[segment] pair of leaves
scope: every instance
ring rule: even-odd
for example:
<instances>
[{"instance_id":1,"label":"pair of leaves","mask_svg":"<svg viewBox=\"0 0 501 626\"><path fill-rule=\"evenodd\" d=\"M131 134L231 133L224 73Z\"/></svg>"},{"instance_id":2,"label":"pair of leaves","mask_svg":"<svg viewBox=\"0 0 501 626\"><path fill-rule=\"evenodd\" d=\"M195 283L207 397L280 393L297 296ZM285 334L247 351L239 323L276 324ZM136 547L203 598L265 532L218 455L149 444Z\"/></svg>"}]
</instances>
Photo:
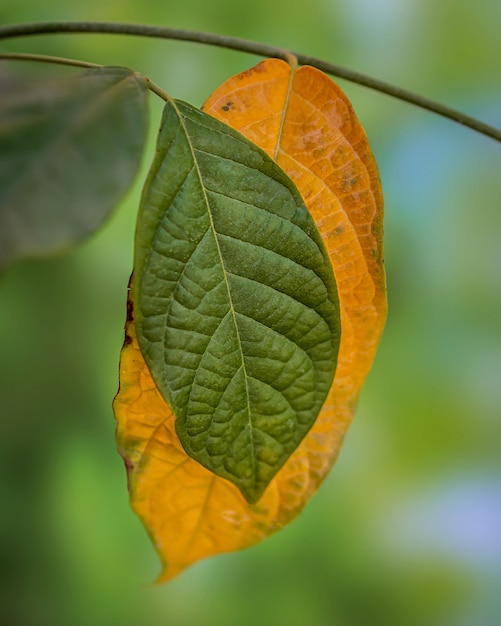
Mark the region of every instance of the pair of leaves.
<instances>
[{"instance_id":1,"label":"pair of leaves","mask_svg":"<svg viewBox=\"0 0 501 626\"><path fill-rule=\"evenodd\" d=\"M268 155L228 126L184 103L171 101L165 107L155 160L145 187L137 224L133 298L139 344L156 384L176 415L176 430L187 453L210 470L236 484L249 502L256 502L274 475L291 455L311 427L332 384L339 345L339 309L334 276L323 242L312 218L292 182Z\"/></svg>"},{"instance_id":2,"label":"pair of leaves","mask_svg":"<svg viewBox=\"0 0 501 626\"><path fill-rule=\"evenodd\" d=\"M51 254L68 249L97 230L109 215L129 187L139 167L147 133L147 86L144 78L127 69L118 67L94 68L76 76L41 82L4 81L0 87L0 268L20 258Z\"/></svg>"},{"instance_id":3,"label":"pair of leaves","mask_svg":"<svg viewBox=\"0 0 501 626\"><path fill-rule=\"evenodd\" d=\"M175 170L165 177L166 162L177 163L174 138L156 159L145 191L137 240L136 272L129 310L136 306L136 320L129 314L120 369L121 387L114 404L118 424L117 443L128 469L131 504L147 528L165 567L160 580L167 580L199 558L252 545L294 519L331 468L354 410L360 389L371 365L384 324L386 309L382 248L382 197L377 170L364 133L346 97L328 77L313 68L292 69L282 61L268 60L224 83L208 100L203 110L236 129L272 157L296 185L317 226L312 232L303 216L303 233L325 259L316 231L321 234L337 282L342 330L334 382L310 395L316 399L309 403L310 429L287 459L260 496L268 476L260 475L258 482L235 485L234 465L227 476L202 457L213 442L217 461L220 457L217 429L215 443L208 435L232 417L232 396L224 396L226 413L213 426L209 420L189 421L190 385L199 372L201 345L210 347L202 388L213 390L218 401L224 394L212 375L228 376L228 360L222 348L213 349L204 319L199 319L195 341L184 325L220 280L205 285L188 266L201 241L197 222L206 220L195 209L186 222L178 206L198 207L197 193ZM208 151L193 138L192 163L208 152L223 155L227 136L240 138L182 104L169 104L159 146L172 130L168 118L177 107L178 129L185 136L189 122L217 130L221 139L219 147ZM270 193L228 220L218 213L212 238L227 243L226 238L244 240L258 207L273 203L276 194ZM234 328L245 315L244 305L250 307L255 321L260 315L272 317L273 302L267 311L266 288L248 291L233 309ZM331 278L325 273L322 279L330 339L323 340L335 354L337 338L336 312ZM249 257L263 285L284 288L289 260L280 268L259 266L262 256ZM235 246L232 257L236 270L227 273L245 279L248 244ZM281 236L279 231L256 228L268 250L288 244ZM277 319L297 343L309 325L297 331L287 325L287 308L277 308ZM233 284L225 290L213 328L227 315ZM294 189L271 163L272 181L278 179L299 207ZM203 396L195 410L214 414L214 399ZM239 190L246 185L246 177L236 177L230 196L240 202ZM179 287L179 297L167 323L166 311L173 302L171 283ZM213 163L207 170L217 171L216 182L221 184L225 176ZM201 465L184 450L202 452ZM171 207L168 224L157 209ZM315 421L318 398L328 393ZM167 267L157 261L156 256L171 258ZM303 289L299 274L292 291ZM221 197L210 183L206 192ZM183 358L187 371L175 370ZM226 200L219 206L222 215L228 208ZM200 171L198 181L207 180L207 174ZM265 380L275 379L272 367ZM240 366L232 361L229 374ZM177 249L174 239L186 242ZM150 233L144 241L142 228ZM328 354L322 351L318 364ZM304 313L292 313L299 320Z\"/></svg>"}]
</instances>

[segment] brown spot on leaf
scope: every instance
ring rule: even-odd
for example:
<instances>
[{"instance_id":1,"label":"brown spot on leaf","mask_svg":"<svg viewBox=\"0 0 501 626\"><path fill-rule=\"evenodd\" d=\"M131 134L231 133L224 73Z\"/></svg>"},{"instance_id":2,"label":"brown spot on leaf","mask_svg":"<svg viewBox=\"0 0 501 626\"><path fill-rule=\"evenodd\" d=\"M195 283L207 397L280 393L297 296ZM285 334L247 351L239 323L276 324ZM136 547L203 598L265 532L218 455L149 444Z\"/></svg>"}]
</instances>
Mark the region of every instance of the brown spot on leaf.
<instances>
[{"instance_id":1,"label":"brown spot on leaf","mask_svg":"<svg viewBox=\"0 0 501 626\"><path fill-rule=\"evenodd\" d=\"M267 71L267 65L266 60L263 60L254 67L244 71L234 77L236 80L243 81L247 80L251 76L256 73L262 73Z\"/></svg>"},{"instance_id":2,"label":"brown spot on leaf","mask_svg":"<svg viewBox=\"0 0 501 626\"><path fill-rule=\"evenodd\" d=\"M132 322L134 318L134 309L132 299L129 297L127 300L127 305L126 318L127 322Z\"/></svg>"}]
</instances>

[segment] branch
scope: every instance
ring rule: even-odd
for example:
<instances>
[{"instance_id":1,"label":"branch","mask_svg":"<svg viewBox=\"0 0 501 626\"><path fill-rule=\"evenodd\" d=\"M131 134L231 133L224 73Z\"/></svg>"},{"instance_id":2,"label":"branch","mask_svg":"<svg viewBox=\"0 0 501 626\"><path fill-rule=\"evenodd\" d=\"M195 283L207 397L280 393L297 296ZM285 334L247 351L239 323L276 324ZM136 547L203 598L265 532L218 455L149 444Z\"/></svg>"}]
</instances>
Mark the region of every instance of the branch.
<instances>
[{"instance_id":1,"label":"branch","mask_svg":"<svg viewBox=\"0 0 501 626\"><path fill-rule=\"evenodd\" d=\"M203 32L148 25L98 22L42 22L21 24L0 27L0 39L42 34L87 33L106 33L180 40L206 44L268 57L280 58L287 61L291 53L283 49L239 38ZM456 110L414 93L344 67L332 64L322 60L293 52L301 65L310 65L332 75L369 88L435 113L501 142L501 130Z\"/></svg>"}]
</instances>

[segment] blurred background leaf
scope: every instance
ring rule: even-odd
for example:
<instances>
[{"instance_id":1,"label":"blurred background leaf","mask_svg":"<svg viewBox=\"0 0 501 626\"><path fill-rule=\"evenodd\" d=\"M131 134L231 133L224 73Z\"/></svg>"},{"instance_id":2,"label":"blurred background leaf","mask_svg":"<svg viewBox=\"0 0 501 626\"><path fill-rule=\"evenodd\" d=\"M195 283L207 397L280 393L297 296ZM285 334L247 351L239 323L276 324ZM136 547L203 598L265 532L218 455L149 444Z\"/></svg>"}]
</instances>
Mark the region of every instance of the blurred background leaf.
<instances>
[{"instance_id":1,"label":"blurred background leaf","mask_svg":"<svg viewBox=\"0 0 501 626\"><path fill-rule=\"evenodd\" d=\"M26 79L21 81L13 79L0 83L1 102L0 107L0 268L19 258L44 256L68 250L98 229L108 217L132 183L140 164L147 133L147 87L144 79L123 67L100 67L62 77L44 80Z\"/></svg>"},{"instance_id":2,"label":"blurred background leaf","mask_svg":"<svg viewBox=\"0 0 501 626\"><path fill-rule=\"evenodd\" d=\"M455 124L362 88L341 83L366 129L380 167L386 199L386 262L389 292L389 320L380 350L342 453L330 477L295 523L256 548L202 562L165 587L147 587L159 572L154 550L128 505L123 465L114 448L114 422L110 405L117 386L117 358L122 341L126 287L132 263L132 237L140 190L140 178L106 228L76 251L59 259L20 263L5 274L0 283L0 392L2 400L0 434L1 623L23 626L169 624L174 626L219 625L336 626L380 625L497 626L501 609L501 418L501 210L500 145ZM495 0L461 3L451 0L315 0L292 7L289 0L240 4L224 0L160 3L156 0L86 1L85 6L5 0L0 10L1 23L59 19L132 20L232 34L286 47L343 64L412 89L501 126L501 86L499 80L501 5ZM141 70L174 96L198 105L229 75L255 64L255 56L189 44L104 36L78 35L19 39L1 43L3 51L45 52ZM162 103L150 97L153 123L148 150L151 156ZM67 70L23 64L23 72L43 77Z\"/></svg>"}]
</instances>

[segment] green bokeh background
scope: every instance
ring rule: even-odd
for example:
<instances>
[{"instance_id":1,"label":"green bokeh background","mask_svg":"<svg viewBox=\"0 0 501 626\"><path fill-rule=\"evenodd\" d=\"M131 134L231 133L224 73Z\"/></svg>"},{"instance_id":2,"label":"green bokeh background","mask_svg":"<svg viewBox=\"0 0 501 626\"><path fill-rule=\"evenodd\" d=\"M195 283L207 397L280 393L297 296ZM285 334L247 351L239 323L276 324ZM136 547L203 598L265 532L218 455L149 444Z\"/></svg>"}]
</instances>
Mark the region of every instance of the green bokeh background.
<instances>
[{"instance_id":1,"label":"green bokeh background","mask_svg":"<svg viewBox=\"0 0 501 626\"><path fill-rule=\"evenodd\" d=\"M160 567L144 530L128 507L124 468L114 448L114 423L110 404L117 387L117 358L122 343L126 288L131 266L133 230L141 177L105 228L76 251L59 258L18 263L0 278L0 624L8 626L256 626L500 626L501 615L501 146L456 124L374 92L340 81L365 127L380 167L386 199L386 257L390 313L383 341L337 466L297 521L255 548L202 561L166 586L150 585ZM347 66L412 89L501 127L501 5L498 0L291 0L209 1L91 0L70 7L66 1L4 0L0 6L0 24L53 19L135 21L225 33L278 45ZM129 66L147 74L173 95L197 105L225 78L256 63L257 57L193 44L111 36L59 35L1 42L1 50L41 52ZM151 158L162 103L151 98L151 137L142 176ZM30 66L37 73L61 70Z\"/></svg>"}]
</instances>

